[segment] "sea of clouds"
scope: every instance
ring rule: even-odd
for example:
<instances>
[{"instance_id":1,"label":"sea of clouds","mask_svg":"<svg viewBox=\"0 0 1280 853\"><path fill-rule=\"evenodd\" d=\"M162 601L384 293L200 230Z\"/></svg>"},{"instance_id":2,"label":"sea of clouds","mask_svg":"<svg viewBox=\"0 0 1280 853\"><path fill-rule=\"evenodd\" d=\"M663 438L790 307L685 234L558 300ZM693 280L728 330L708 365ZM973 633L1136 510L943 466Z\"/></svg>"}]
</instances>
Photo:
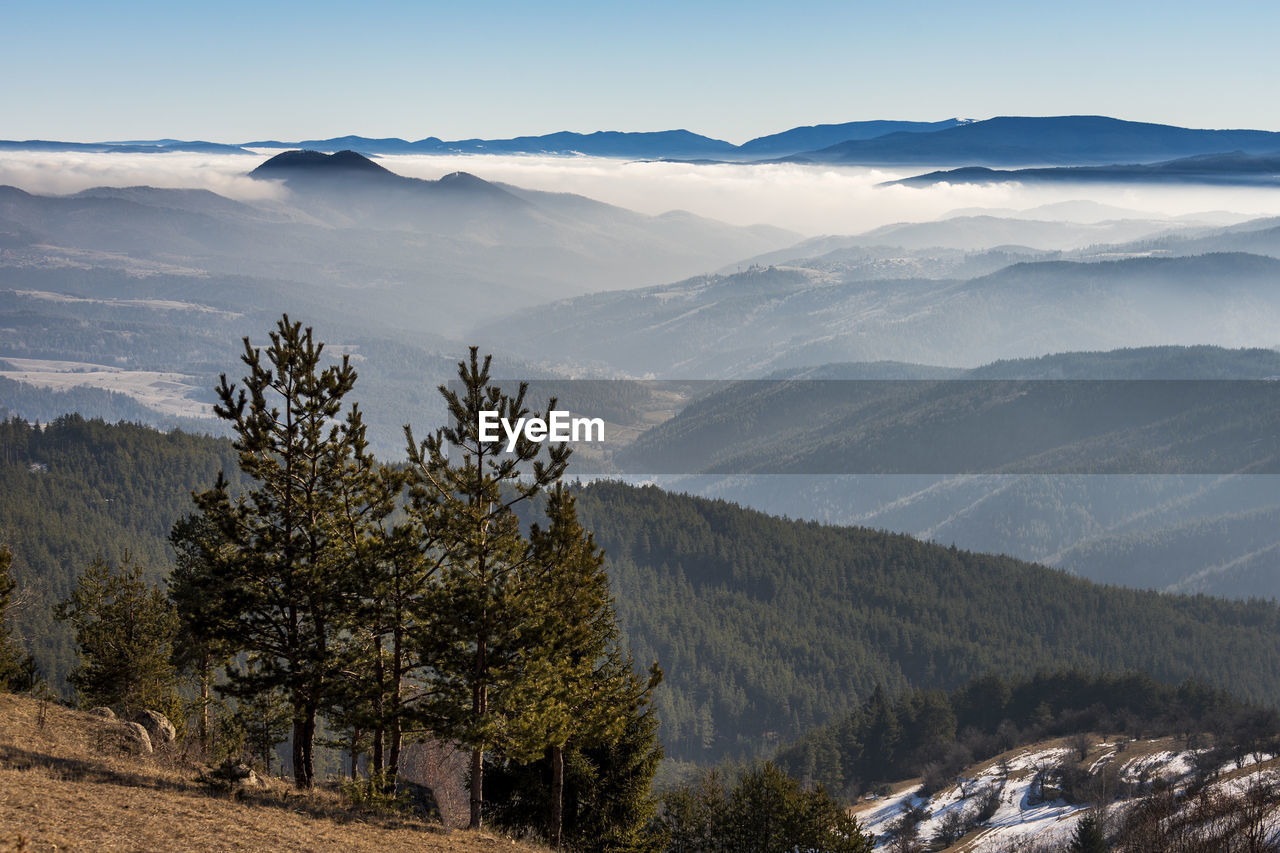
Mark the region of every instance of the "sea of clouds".
<instances>
[{"instance_id":1,"label":"sea of clouds","mask_svg":"<svg viewBox=\"0 0 1280 853\"><path fill-rule=\"evenodd\" d=\"M624 160L578 156L497 155L394 155L376 158L385 167L403 175L433 180L453 171L466 171L485 179L543 191L575 193L651 215L679 209L738 225L769 224L807 235L857 233L893 222L932 220L959 210L1052 219L1170 217L1229 211L1241 217L1280 215L1280 195L1271 190L1250 188L1075 185L1027 186L1014 182L991 185L882 186L886 182L929 169L891 169L784 164L700 164ZM0 183L40 194L66 194L96 186L147 186L206 189L241 201L287 200L287 192L276 182L251 179L247 173L278 151L262 151L255 154L8 152L0 153ZM1066 205L1057 214L1035 208L1084 198L1101 205L1092 216Z\"/></svg>"}]
</instances>

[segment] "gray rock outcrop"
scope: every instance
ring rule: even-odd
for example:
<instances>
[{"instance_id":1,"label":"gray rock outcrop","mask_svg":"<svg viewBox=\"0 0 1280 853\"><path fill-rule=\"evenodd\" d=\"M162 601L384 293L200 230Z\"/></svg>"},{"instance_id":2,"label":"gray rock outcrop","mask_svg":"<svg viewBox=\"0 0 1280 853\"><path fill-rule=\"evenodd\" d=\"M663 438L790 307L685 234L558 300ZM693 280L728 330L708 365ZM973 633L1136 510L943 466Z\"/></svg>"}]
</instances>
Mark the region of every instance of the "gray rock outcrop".
<instances>
[{"instance_id":1,"label":"gray rock outcrop","mask_svg":"<svg viewBox=\"0 0 1280 853\"><path fill-rule=\"evenodd\" d=\"M134 722L122 723L122 729L125 736L125 748L129 753L144 755L152 755L153 749L150 737L147 731L141 724Z\"/></svg>"},{"instance_id":2,"label":"gray rock outcrop","mask_svg":"<svg viewBox=\"0 0 1280 853\"><path fill-rule=\"evenodd\" d=\"M153 747L163 746L173 742L176 738L176 730L170 721L161 713L150 710L142 710L133 715L132 721L142 726L147 732Z\"/></svg>"}]
</instances>

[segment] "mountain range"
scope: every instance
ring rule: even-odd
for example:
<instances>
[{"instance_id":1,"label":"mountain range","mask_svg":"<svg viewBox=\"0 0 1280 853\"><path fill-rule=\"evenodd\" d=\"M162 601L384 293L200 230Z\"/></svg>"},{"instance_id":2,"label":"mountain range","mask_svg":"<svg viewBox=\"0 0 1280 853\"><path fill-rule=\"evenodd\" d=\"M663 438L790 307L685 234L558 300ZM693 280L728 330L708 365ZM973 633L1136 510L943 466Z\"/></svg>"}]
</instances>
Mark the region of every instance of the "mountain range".
<instances>
[{"instance_id":1,"label":"mountain range","mask_svg":"<svg viewBox=\"0 0 1280 853\"><path fill-rule=\"evenodd\" d=\"M164 140L94 143L72 143L38 140L0 142L0 150L249 153L254 149L309 149L330 153L350 149L367 155L392 154L543 154L677 160L816 163L831 165L1066 166L1157 163L1204 154L1217 158L1153 170L1119 169L1110 172L1110 180L1221 180L1224 174L1260 175L1266 169L1251 157L1274 158L1280 151L1280 133L1256 130L1208 130L1130 121L1101 116L999 117L977 121L957 119L929 122L874 120L798 127L735 144L680 129L654 132L564 132L500 139L468 139L448 141L433 136L413 141L397 138L372 138L355 135L293 141L261 140L232 144ZM1079 180L1099 180L1102 173L1079 173ZM958 176L977 180L981 173Z\"/></svg>"},{"instance_id":2,"label":"mountain range","mask_svg":"<svg viewBox=\"0 0 1280 853\"><path fill-rule=\"evenodd\" d=\"M69 196L37 196L13 187L0 187L0 242L27 258L77 256L77 262L118 264L127 256L137 269L155 265L193 275L242 275L306 283L306 287L361 293L357 308L378 311L403 329L432 332L458 331L480 303L518 307L569 294L662 281L724 264L763 249L790 245L797 236L780 228L737 228L677 210L653 217L570 194L539 192L489 182L461 171L433 182L401 177L353 152L332 155L283 153L252 170L254 178L277 178L287 186L281 198L253 204L235 201L204 191L148 188L94 188Z\"/></svg>"},{"instance_id":3,"label":"mountain range","mask_svg":"<svg viewBox=\"0 0 1280 853\"><path fill-rule=\"evenodd\" d=\"M968 280L850 276L818 263L752 268L725 275L708 275L654 288L589 295L534 309L521 315L533 332L507 331L502 341L509 352L614 375L698 378L758 377L779 369L845 361L903 361L966 368L1003 358L1021 358L1055 352L1169 344L1273 345L1280 322L1280 258L1236 252L1190 256L1130 257L1111 260L1021 260ZM511 330L511 323L500 321L476 330L474 338L497 342L499 330Z\"/></svg>"},{"instance_id":4,"label":"mountain range","mask_svg":"<svg viewBox=\"0 0 1280 853\"><path fill-rule=\"evenodd\" d=\"M1151 164L1136 164L1015 169L994 169L976 166L932 172L890 182L889 185L926 186L942 183L957 184L988 184L1014 181L1033 184L1058 183L1107 183L1216 184L1273 186L1280 182L1280 151L1257 154L1239 151L1217 154L1202 154Z\"/></svg>"},{"instance_id":5,"label":"mountain range","mask_svg":"<svg viewBox=\"0 0 1280 853\"><path fill-rule=\"evenodd\" d=\"M0 378L25 382L23 394L1 400L15 413L45 416L74 389L77 409L100 415L134 414L111 393L127 393L151 409L150 424L191 426L186 419L207 417L210 389L221 372L236 370L236 353L226 342L261 334L285 311L324 331L334 350L353 355L362 374L361 395L387 417L371 425L371 438L380 455L402 455L404 420L435 419L435 384L451 377L458 337L478 319L564 295L670 280L795 242L798 235L774 227L740 228L678 211L653 217L571 194L531 191L458 172L429 182L399 176L359 154L283 153L257 166L252 175L265 184L267 198L248 203L209 192L148 187L100 187L65 196L34 195L14 187L0 187L0 359ZM506 356L499 359L511 375L538 378L546 369Z\"/></svg>"},{"instance_id":6,"label":"mountain range","mask_svg":"<svg viewBox=\"0 0 1280 853\"><path fill-rule=\"evenodd\" d=\"M1025 117L1008 116L962 124L927 134L892 134L864 140L854 139L787 158L793 162L858 165L952 164L957 165L1070 165L1153 162L1197 155L1240 151L1246 154L1273 154L1280 151L1280 133L1254 130L1205 130L1092 116Z\"/></svg>"}]
</instances>

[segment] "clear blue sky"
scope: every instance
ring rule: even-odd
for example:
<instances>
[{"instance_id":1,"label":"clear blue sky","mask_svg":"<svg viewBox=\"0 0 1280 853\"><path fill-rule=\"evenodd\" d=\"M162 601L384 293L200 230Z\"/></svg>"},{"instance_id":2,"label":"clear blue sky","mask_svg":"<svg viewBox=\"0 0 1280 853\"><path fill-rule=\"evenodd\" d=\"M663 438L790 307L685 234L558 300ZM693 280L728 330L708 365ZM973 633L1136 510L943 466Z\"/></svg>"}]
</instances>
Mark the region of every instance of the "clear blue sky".
<instances>
[{"instance_id":1,"label":"clear blue sky","mask_svg":"<svg viewBox=\"0 0 1280 853\"><path fill-rule=\"evenodd\" d=\"M915 119L1092 113L1194 126L1280 129L1273 88L1280 79L1280 8L1276 3L970 2L831 3L796 0L790 3L730 2L451 3L213 2L40 2L5 0L0 8L0 138L110 139L171 137L234 141L311 138L351 133L373 136L501 137L561 130L654 130L681 127L736 142L796 125L878 118Z\"/></svg>"}]
</instances>

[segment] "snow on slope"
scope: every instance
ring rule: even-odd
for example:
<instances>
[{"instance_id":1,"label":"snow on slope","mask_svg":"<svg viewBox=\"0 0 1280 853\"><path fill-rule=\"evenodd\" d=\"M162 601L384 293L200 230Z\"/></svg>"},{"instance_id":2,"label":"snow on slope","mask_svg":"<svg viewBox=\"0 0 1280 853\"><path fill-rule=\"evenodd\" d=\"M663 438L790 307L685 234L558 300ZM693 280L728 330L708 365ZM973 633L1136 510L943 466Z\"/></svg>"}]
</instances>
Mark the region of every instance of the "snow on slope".
<instances>
[{"instance_id":1,"label":"snow on slope","mask_svg":"<svg viewBox=\"0 0 1280 853\"><path fill-rule=\"evenodd\" d=\"M999 799L993 813L949 849L971 853L998 853L1067 844L1081 816L1089 810L1089 804L1071 804L1060 798L1045 800L1037 795L1037 775L1059 764L1077 761L1065 739L1016 749L973 767L953 784L924 799L918 795L920 779L897 786L889 796L869 799L853 810L867 831L876 835L876 850L888 850L892 842L892 829L906 808L921 807L929 814L918 826L918 838L926 843L936 838L948 821L963 817L971 824L984 799L993 791ZM1178 788L1185 785L1194 771L1196 755L1204 750L1190 750L1171 737L1153 740L1092 742L1085 765L1091 772L1118 761L1117 777L1130 783L1147 783L1159 779ZM1226 793L1241 793L1257 780L1280 779L1280 763L1274 755L1248 755L1238 764L1231 762L1218 769L1223 778L1211 786ZM1269 819L1274 833L1280 839L1280 810ZM1113 804L1114 813L1124 812L1135 800Z\"/></svg>"}]
</instances>

